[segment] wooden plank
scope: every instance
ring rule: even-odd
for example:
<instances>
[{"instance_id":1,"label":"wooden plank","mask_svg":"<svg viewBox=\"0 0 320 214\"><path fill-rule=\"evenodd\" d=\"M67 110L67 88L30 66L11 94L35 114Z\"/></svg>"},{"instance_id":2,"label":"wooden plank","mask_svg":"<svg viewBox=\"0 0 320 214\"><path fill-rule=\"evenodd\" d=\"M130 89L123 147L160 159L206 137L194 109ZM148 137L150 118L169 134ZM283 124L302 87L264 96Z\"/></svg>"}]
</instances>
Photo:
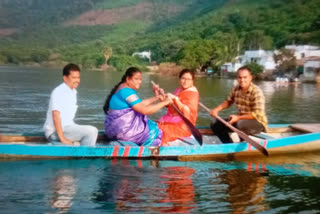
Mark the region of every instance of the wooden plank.
<instances>
[{"instance_id":1,"label":"wooden plank","mask_svg":"<svg viewBox=\"0 0 320 214\"><path fill-rule=\"evenodd\" d=\"M33 136L15 135L0 135L0 143L18 142L25 142L42 143L48 143L47 139L43 136ZM107 138L104 136L106 135L98 135L98 137L97 141L107 142Z\"/></svg>"},{"instance_id":2,"label":"wooden plank","mask_svg":"<svg viewBox=\"0 0 320 214\"><path fill-rule=\"evenodd\" d=\"M7 142L5 143L12 142L27 142L42 143L47 142L46 138L43 136L28 136L10 135L0 135L0 142Z\"/></svg>"},{"instance_id":3,"label":"wooden plank","mask_svg":"<svg viewBox=\"0 0 320 214\"><path fill-rule=\"evenodd\" d=\"M303 132L312 133L316 133L320 132L320 124L294 124L289 126L292 128Z\"/></svg>"}]
</instances>

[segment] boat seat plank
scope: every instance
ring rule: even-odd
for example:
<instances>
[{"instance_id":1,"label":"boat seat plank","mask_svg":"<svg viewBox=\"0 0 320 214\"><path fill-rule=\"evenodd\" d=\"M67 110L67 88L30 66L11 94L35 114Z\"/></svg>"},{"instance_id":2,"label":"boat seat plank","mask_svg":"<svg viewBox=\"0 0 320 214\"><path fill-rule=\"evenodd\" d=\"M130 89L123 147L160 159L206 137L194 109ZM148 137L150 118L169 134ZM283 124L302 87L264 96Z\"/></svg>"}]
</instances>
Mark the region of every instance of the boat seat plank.
<instances>
[{"instance_id":1,"label":"boat seat plank","mask_svg":"<svg viewBox=\"0 0 320 214\"><path fill-rule=\"evenodd\" d=\"M290 125L290 127L299 131L310 133L316 133L320 132L320 124L292 124L294 125Z\"/></svg>"},{"instance_id":2,"label":"boat seat plank","mask_svg":"<svg viewBox=\"0 0 320 214\"><path fill-rule=\"evenodd\" d=\"M255 136L255 137L266 140L270 140L275 139L275 138L263 132L262 132L258 134L253 135Z\"/></svg>"}]
</instances>

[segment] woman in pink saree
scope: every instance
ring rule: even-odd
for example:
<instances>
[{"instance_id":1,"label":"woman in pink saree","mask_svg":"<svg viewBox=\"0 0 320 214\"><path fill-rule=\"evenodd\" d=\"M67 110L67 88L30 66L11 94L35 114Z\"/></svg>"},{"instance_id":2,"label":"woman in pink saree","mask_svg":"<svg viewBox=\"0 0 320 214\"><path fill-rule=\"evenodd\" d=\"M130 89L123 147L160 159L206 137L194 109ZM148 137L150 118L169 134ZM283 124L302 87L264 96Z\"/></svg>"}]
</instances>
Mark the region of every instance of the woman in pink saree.
<instances>
[{"instance_id":1,"label":"woman in pink saree","mask_svg":"<svg viewBox=\"0 0 320 214\"><path fill-rule=\"evenodd\" d=\"M197 119L199 100L199 93L197 89L194 85L194 77L195 75L193 71L189 69L183 69L179 75L180 87L175 90L174 95L171 96L173 103L183 114L189 121L195 125ZM162 116L158 121L158 127L162 130L163 134L161 142L161 146L169 146L171 141L174 141L178 139L182 139L186 137L190 137L191 133L189 129L180 116L176 112L172 106L169 106L166 115ZM159 93L159 88L154 87L155 94Z\"/></svg>"}]
</instances>

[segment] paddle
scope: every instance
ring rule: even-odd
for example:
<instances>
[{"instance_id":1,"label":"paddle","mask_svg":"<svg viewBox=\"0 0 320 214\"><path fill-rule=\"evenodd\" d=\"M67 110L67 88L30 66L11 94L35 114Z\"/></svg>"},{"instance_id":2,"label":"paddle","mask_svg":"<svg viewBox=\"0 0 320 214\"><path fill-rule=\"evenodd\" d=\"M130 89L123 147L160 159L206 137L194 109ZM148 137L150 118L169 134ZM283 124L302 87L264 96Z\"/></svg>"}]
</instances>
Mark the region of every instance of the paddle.
<instances>
[{"instance_id":1,"label":"paddle","mask_svg":"<svg viewBox=\"0 0 320 214\"><path fill-rule=\"evenodd\" d=\"M268 151L261 145L255 141L253 140L243 132L240 130L236 128L229 123L227 122L217 115L216 119L218 120L233 131L236 132L239 136L241 138L250 144L266 156L269 156ZM200 102L199 101L199 105L203 108L210 114L210 109L208 109L205 105Z\"/></svg>"},{"instance_id":2,"label":"paddle","mask_svg":"<svg viewBox=\"0 0 320 214\"><path fill-rule=\"evenodd\" d=\"M173 104L171 104L171 105L177 113L182 119L185 123L191 132L192 134L199 143L201 146L203 142L202 136L198 129L187 119L177 107ZM157 85L152 81L150 82L154 85ZM162 95L164 95L163 93Z\"/></svg>"}]
</instances>

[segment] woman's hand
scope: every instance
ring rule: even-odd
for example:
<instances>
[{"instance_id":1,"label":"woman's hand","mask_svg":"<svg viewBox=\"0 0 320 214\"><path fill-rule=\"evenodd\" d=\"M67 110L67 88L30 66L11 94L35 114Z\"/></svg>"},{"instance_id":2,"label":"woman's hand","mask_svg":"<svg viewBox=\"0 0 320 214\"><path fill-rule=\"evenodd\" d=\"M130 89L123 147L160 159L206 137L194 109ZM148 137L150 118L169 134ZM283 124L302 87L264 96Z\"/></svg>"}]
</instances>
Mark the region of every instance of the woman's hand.
<instances>
[{"instance_id":1,"label":"woman's hand","mask_svg":"<svg viewBox=\"0 0 320 214\"><path fill-rule=\"evenodd\" d=\"M160 88L158 84L153 84L153 91L156 96L160 95L164 95L164 90L161 88Z\"/></svg>"},{"instance_id":2,"label":"woman's hand","mask_svg":"<svg viewBox=\"0 0 320 214\"><path fill-rule=\"evenodd\" d=\"M167 93L164 97L164 98L163 102L167 102L166 106L167 105L174 103L173 102L171 95L173 95L171 93Z\"/></svg>"},{"instance_id":3,"label":"woman's hand","mask_svg":"<svg viewBox=\"0 0 320 214\"><path fill-rule=\"evenodd\" d=\"M167 93L167 96L174 101L180 100L179 99L179 98L171 93Z\"/></svg>"}]
</instances>

